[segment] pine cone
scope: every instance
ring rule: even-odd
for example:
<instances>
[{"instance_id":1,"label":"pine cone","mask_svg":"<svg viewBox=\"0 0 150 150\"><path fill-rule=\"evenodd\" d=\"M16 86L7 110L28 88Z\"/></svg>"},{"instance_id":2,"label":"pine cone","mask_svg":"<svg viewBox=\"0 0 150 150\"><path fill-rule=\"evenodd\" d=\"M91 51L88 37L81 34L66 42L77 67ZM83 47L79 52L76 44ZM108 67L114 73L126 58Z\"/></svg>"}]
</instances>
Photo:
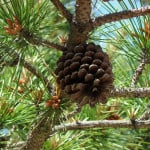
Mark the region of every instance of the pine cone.
<instances>
[{"instance_id":1,"label":"pine cone","mask_svg":"<svg viewBox=\"0 0 150 150\"><path fill-rule=\"evenodd\" d=\"M110 88L113 88L113 80L112 67L109 61L109 59L108 55L104 52L103 52L101 47L94 44L95 43L90 43L88 44L82 44L75 47L74 49L70 50L64 51L62 56L60 58L57 63L57 67L55 71L55 72L57 76L57 82L60 86L62 91L69 95L72 99L81 105L83 105L89 103L91 107L95 105L97 102L106 103L107 101L107 93Z\"/></svg>"}]
</instances>

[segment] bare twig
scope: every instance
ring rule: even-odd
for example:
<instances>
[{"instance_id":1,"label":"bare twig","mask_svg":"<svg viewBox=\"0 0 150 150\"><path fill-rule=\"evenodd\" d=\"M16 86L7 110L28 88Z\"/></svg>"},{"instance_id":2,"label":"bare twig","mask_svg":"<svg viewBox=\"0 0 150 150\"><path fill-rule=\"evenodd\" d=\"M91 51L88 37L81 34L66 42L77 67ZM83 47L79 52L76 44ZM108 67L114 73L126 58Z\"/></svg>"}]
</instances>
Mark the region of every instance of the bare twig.
<instances>
[{"instance_id":1,"label":"bare twig","mask_svg":"<svg viewBox=\"0 0 150 150\"><path fill-rule=\"evenodd\" d=\"M1 43L0 43L2 48L6 50L10 57L12 57L13 61L12 59L12 62L7 64L6 62L5 66L13 66L17 65L19 61L23 64L23 66L38 78L43 81L47 88L50 94L52 91L52 87L50 81L46 78L48 77L46 77L39 71L33 66L28 62L24 60L21 58L20 57L18 53L14 51L10 48L5 45L4 45Z\"/></svg>"},{"instance_id":2,"label":"bare twig","mask_svg":"<svg viewBox=\"0 0 150 150\"><path fill-rule=\"evenodd\" d=\"M150 111L147 110L139 119L140 120L146 120L150 119Z\"/></svg>"},{"instance_id":3,"label":"bare twig","mask_svg":"<svg viewBox=\"0 0 150 150\"><path fill-rule=\"evenodd\" d=\"M42 80L46 86L50 94L51 94L52 90L52 87L50 81L45 77L44 76L41 72L40 72L33 66L28 62L26 61L24 61L23 66L38 78Z\"/></svg>"},{"instance_id":4,"label":"bare twig","mask_svg":"<svg viewBox=\"0 0 150 150\"><path fill-rule=\"evenodd\" d=\"M59 0L52 0L50 1L54 4L58 11L62 12L61 13L68 21L69 22L71 23L72 19L72 15L66 8Z\"/></svg>"},{"instance_id":5,"label":"bare twig","mask_svg":"<svg viewBox=\"0 0 150 150\"><path fill-rule=\"evenodd\" d=\"M53 128L53 132L61 131L76 130L81 129L98 128L109 128L107 127L114 128L133 128L133 125L131 121L129 120L130 121L122 120L102 120L98 121L81 121L72 123L64 124L56 126ZM150 128L150 120L146 120L148 121L135 121L136 123L136 128Z\"/></svg>"},{"instance_id":6,"label":"bare twig","mask_svg":"<svg viewBox=\"0 0 150 150\"><path fill-rule=\"evenodd\" d=\"M146 111L145 112L138 120L146 120L150 119L150 103L147 107Z\"/></svg>"},{"instance_id":7,"label":"bare twig","mask_svg":"<svg viewBox=\"0 0 150 150\"><path fill-rule=\"evenodd\" d=\"M150 88L148 87L144 87L142 88L117 88L113 90L108 93L108 97L116 97L131 98L141 98L150 97Z\"/></svg>"},{"instance_id":8,"label":"bare twig","mask_svg":"<svg viewBox=\"0 0 150 150\"><path fill-rule=\"evenodd\" d=\"M45 46L49 48L54 48L58 50L63 51L66 49L65 47L54 43L47 40L45 40L41 38L35 36L28 31L23 29L22 30L20 34L20 35L26 39L30 44L37 45Z\"/></svg>"},{"instance_id":9,"label":"bare twig","mask_svg":"<svg viewBox=\"0 0 150 150\"><path fill-rule=\"evenodd\" d=\"M102 16L97 17L93 22L93 26L96 27L103 25L107 23L110 23L115 21L119 21L123 19L128 19L134 17L142 16L150 14L150 6L146 6L148 7L142 7L138 9L127 10L123 11L110 14L109 14Z\"/></svg>"},{"instance_id":10,"label":"bare twig","mask_svg":"<svg viewBox=\"0 0 150 150\"><path fill-rule=\"evenodd\" d=\"M41 40L41 42L39 38L39 41L37 38L36 41L39 45L44 46L51 48L54 48L58 50L63 51L66 49L65 47L54 43L47 40Z\"/></svg>"},{"instance_id":11,"label":"bare twig","mask_svg":"<svg viewBox=\"0 0 150 150\"><path fill-rule=\"evenodd\" d=\"M71 118L72 117L73 117L82 110L80 109L82 108L77 107L75 110L68 114L64 117L63 116L62 120L65 121Z\"/></svg>"},{"instance_id":12,"label":"bare twig","mask_svg":"<svg viewBox=\"0 0 150 150\"><path fill-rule=\"evenodd\" d=\"M136 84L139 77L142 73L145 67L147 60L147 54L145 50L143 50L142 57L140 63L135 72L132 78L131 85L131 87L135 87Z\"/></svg>"}]
</instances>

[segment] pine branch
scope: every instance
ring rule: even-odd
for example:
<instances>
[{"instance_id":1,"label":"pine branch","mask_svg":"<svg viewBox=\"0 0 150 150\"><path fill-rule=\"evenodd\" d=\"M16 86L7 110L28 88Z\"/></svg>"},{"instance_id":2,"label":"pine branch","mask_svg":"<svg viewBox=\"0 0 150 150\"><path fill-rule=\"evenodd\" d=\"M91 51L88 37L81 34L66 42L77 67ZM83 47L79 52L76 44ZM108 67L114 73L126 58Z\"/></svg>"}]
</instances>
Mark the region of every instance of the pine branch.
<instances>
[{"instance_id":1,"label":"pine branch","mask_svg":"<svg viewBox=\"0 0 150 150\"><path fill-rule=\"evenodd\" d=\"M35 36L28 31L23 29L20 34L21 34L22 38L23 37L31 44L39 46L45 46L49 48L54 48L58 50L63 51L66 49L65 47L54 43L47 40L45 40L41 38Z\"/></svg>"},{"instance_id":2,"label":"pine branch","mask_svg":"<svg viewBox=\"0 0 150 150\"><path fill-rule=\"evenodd\" d=\"M150 88L148 87L144 87L142 88L117 88L113 90L108 93L108 97L115 97L130 98L141 98L150 97Z\"/></svg>"},{"instance_id":3,"label":"pine branch","mask_svg":"<svg viewBox=\"0 0 150 150\"><path fill-rule=\"evenodd\" d=\"M41 149L43 145L43 144L47 138L48 138L51 133L52 127L51 128L52 124L53 123L51 123L49 118L44 116L37 124L38 125L33 126L33 128L28 136L26 143L24 144L22 148L19 149L22 150L41 150Z\"/></svg>"},{"instance_id":4,"label":"pine branch","mask_svg":"<svg viewBox=\"0 0 150 150\"><path fill-rule=\"evenodd\" d=\"M150 6L146 6L148 7L142 7L138 9L127 10L123 11L110 14L109 14L102 16L97 17L93 22L93 25L95 28L99 26L103 25L107 23L110 23L115 21L119 21L123 19L128 19L134 17L142 16L150 14Z\"/></svg>"},{"instance_id":5,"label":"pine branch","mask_svg":"<svg viewBox=\"0 0 150 150\"><path fill-rule=\"evenodd\" d=\"M59 0L52 0L50 1L54 4L58 11L60 11L63 16L67 19L70 24L72 20L72 15L65 7Z\"/></svg>"},{"instance_id":6,"label":"pine branch","mask_svg":"<svg viewBox=\"0 0 150 150\"><path fill-rule=\"evenodd\" d=\"M145 50L143 50L142 58L141 59L140 63L135 72L132 78L131 85L131 87L135 87L136 84L139 77L142 73L145 68L145 67L147 60L147 54Z\"/></svg>"},{"instance_id":7,"label":"pine branch","mask_svg":"<svg viewBox=\"0 0 150 150\"><path fill-rule=\"evenodd\" d=\"M66 49L65 47L54 43L47 40L40 39L36 38L38 39L33 39L37 46L38 45L45 46L49 48L54 48L58 50L63 51ZM34 44L34 43L33 42L33 44Z\"/></svg>"},{"instance_id":8,"label":"pine branch","mask_svg":"<svg viewBox=\"0 0 150 150\"><path fill-rule=\"evenodd\" d=\"M70 48L71 48L79 44L84 43L85 43L89 36L89 32L94 28L91 25L91 16L90 18L91 10L91 0L77 0L76 3L75 12L73 20L71 24L70 31L67 43L67 47Z\"/></svg>"},{"instance_id":9,"label":"pine branch","mask_svg":"<svg viewBox=\"0 0 150 150\"><path fill-rule=\"evenodd\" d=\"M11 63L5 63L4 67L5 66L16 66L18 64L19 60L27 70L28 70L38 78L43 81L47 88L50 94L52 91L52 87L50 81L46 78L48 77L46 77L39 71L33 66L28 62L19 57L19 54L18 53L14 51L10 48L6 46L1 43L1 48L5 49L9 55L9 56L13 57L11 58L13 59Z\"/></svg>"},{"instance_id":10,"label":"pine branch","mask_svg":"<svg viewBox=\"0 0 150 150\"><path fill-rule=\"evenodd\" d=\"M77 22L79 24L84 24L88 23L90 19L91 9L91 0L85 0L87 1L83 0L77 0L76 3L75 18L75 22Z\"/></svg>"},{"instance_id":11,"label":"pine branch","mask_svg":"<svg viewBox=\"0 0 150 150\"><path fill-rule=\"evenodd\" d=\"M76 130L81 129L98 128L134 128L132 123L131 121L121 120L101 120L99 121L81 121L72 123L64 124L56 126L53 128L53 132L61 131ZM150 128L150 120L146 120L148 121L135 121L136 125L136 128Z\"/></svg>"},{"instance_id":12,"label":"pine branch","mask_svg":"<svg viewBox=\"0 0 150 150\"><path fill-rule=\"evenodd\" d=\"M147 110L139 119L140 120L146 120L150 119L150 111Z\"/></svg>"},{"instance_id":13,"label":"pine branch","mask_svg":"<svg viewBox=\"0 0 150 150\"><path fill-rule=\"evenodd\" d=\"M62 120L65 121L71 118L72 116L73 118L76 114L81 112L81 108L79 107L78 106L75 110L68 114L64 117L63 116Z\"/></svg>"},{"instance_id":14,"label":"pine branch","mask_svg":"<svg viewBox=\"0 0 150 150\"><path fill-rule=\"evenodd\" d=\"M142 116L137 120L146 120L150 119L150 103L147 107L146 111L142 114L144 115L140 115Z\"/></svg>"},{"instance_id":15,"label":"pine branch","mask_svg":"<svg viewBox=\"0 0 150 150\"><path fill-rule=\"evenodd\" d=\"M24 61L23 66L38 78L43 81L47 88L50 94L52 93L52 87L50 81L43 75L42 74L41 72L40 72L33 66L28 62L26 61Z\"/></svg>"},{"instance_id":16,"label":"pine branch","mask_svg":"<svg viewBox=\"0 0 150 150\"><path fill-rule=\"evenodd\" d=\"M31 136L33 140L31 142L29 137L28 141L26 143L22 142L20 146L16 145L22 150L40 150L42 145L41 142L45 142L42 140L45 140L50 136L59 131L66 131L64 132L71 130L78 130L98 128L135 128L150 128L150 120L144 121L136 121L135 127L133 125L131 121L121 120L101 120L97 121L82 121L71 123L59 125L55 126L51 132L50 124L45 127L43 126L43 130L41 130L42 125L44 125L42 122L37 126L40 127L40 131L39 128L35 128L32 132L32 135L34 136ZM22 146L24 146L21 148L19 147ZM44 130L45 132L45 133L43 132Z\"/></svg>"},{"instance_id":17,"label":"pine branch","mask_svg":"<svg viewBox=\"0 0 150 150\"><path fill-rule=\"evenodd\" d=\"M130 121L120 120L112 120L94 121L84 121L66 124L64 124L56 126L51 130L51 124L44 119L46 118L43 118L44 120L36 126L29 136L27 142L23 148L22 150L35 150L40 150L41 147L45 140L51 135L58 131L76 130L79 129L98 128L109 128L107 127L116 128L150 128L150 120L145 121L139 120L135 120L134 123ZM109 93L109 97L133 97L131 98L138 97L146 97L146 96L150 97L150 88L125 88L123 89L115 89ZM78 109L72 113L71 113L66 117L71 117L80 111ZM55 117L56 120L59 120L60 118ZM48 120L51 121L51 120L52 119ZM60 117L60 112L59 115Z\"/></svg>"}]
</instances>

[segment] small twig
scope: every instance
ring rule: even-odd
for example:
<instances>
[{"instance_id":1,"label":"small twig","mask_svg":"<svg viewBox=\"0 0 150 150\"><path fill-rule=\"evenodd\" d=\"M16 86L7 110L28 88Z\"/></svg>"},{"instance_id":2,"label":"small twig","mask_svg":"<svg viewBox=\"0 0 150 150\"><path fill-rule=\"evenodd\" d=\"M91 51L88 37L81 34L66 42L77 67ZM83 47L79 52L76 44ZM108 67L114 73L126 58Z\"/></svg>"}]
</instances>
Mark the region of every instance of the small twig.
<instances>
[{"instance_id":1,"label":"small twig","mask_svg":"<svg viewBox=\"0 0 150 150\"><path fill-rule=\"evenodd\" d=\"M6 49L7 53L11 55L8 56L13 57L11 58L15 60L11 61L13 62L5 65L8 66L13 66L17 65L19 61L23 64L23 66L38 78L42 80L46 86L50 94L51 92L52 94L52 87L50 81L46 78L48 77L46 77L33 66L28 62L20 58L19 54L17 52L16 53L14 49L14 51L10 48L5 45L4 44L3 46L1 42L1 46L3 49Z\"/></svg>"},{"instance_id":2,"label":"small twig","mask_svg":"<svg viewBox=\"0 0 150 150\"><path fill-rule=\"evenodd\" d=\"M146 111L145 112L138 120L146 120L150 119L150 103L147 107Z\"/></svg>"},{"instance_id":3,"label":"small twig","mask_svg":"<svg viewBox=\"0 0 150 150\"><path fill-rule=\"evenodd\" d=\"M54 132L52 133L59 131L78 130L79 129L100 128L109 128L107 127L114 128L133 128L133 125L131 121L129 120L130 121L122 120L100 120L98 121L82 121L76 122L65 124L59 125L54 127L52 131ZM148 121L136 121L136 128L150 128L150 120L146 120Z\"/></svg>"},{"instance_id":4,"label":"small twig","mask_svg":"<svg viewBox=\"0 0 150 150\"><path fill-rule=\"evenodd\" d=\"M58 11L60 11L63 16L67 19L70 24L72 20L72 15L66 8L59 0L52 0L50 1L54 4Z\"/></svg>"},{"instance_id":5,"label":"small twig","mask_svg":"<svg viewBox=\"0 0 150 150\"><path fill-rule=\"evenodd\" d=\"M144 87L142 88L117 88L112 90L108 93L108 97L116 97L131 98L143 98L150 97L150 88L148 87Z\"/></svg>"},{"instance_id":6,"label":"small twig","mask_svg":"<svg viewBox=\"0 0 150 150\"><path fill-rule=\"evenodd\" d=\"M39 41L41 40L39 39L40 40L36 39L37 41L35 42L39 43L39 45L45 46L50 48L54 48L58 50L63 51L66 49L65 47L51 42L47 40L43 40Z\"/></svg>"},{"instance_id":7,"label":"small twig","mask_svg":"<svg viewBox=\"0 0 150 150\"><path fill-rule=\"evenodd\" d=\"M103 25L107 23L110 23L115 21L119 21L123 19L128 19L134 17L142 16L150 14L150 6L145 6L147 7L142 7L137 9L127 10L115 13L109 14L102 16L97 17L93 22L93 27L97 27Z\"/></svg>"},{"instance_id":8,"label":"small twig","mask_svg":"<svg viewBox=\"0 0 150 150\"><path fill-rule=\"evenodd\" d=\"M131 85L131 87L135 87L136 84L140 76L145 68L145 67L147 60L147 55L146 50L143 50L142 57L140 63L135 72L132 78Z\"/></svg>"},{"instance_id":9,"label":"small twig","mask_svg":"<svg viewBox=\"0 0 150 150\"><path fill-rule=\"evenodd\" d=\"M20 34L20 36L24 37L30 44L41 46L39 45L44 46L45 46L49 48L54 48L58 50L63 51L66 49L65 47L54 43L49 41L35 36L28 31L23 29L22 30Z\"/></svg>"},{"instance_id":10,"label":"small twig","mask_svg":"<svg viewBox=\"0 0 150 150\"><path fill-rule=\"evenodd\" d=\"M43 82L44 80L44 83L46 86L50 94L52 93L52 87L50 81L45 77L43 77L45 76L41 74L36 68L26 61L24 61L23 66L38 78L42 80Z\"/></svg>"},{"instance_id":11,"label":"small twig","mask_svg":"<svg viewBox=\"0 0 150 150\"><path fill-rule=\"evenodd\" d=\"M80 109L82 108L77 107L75 110L68 114L64 117L63 116L62 120L65 121L71 118L72 117L73 117L82 110Z\"/></svg>"},{"instance_id":12,"label":"small twig","mask_svg":"<svg viewBox=\"0 0 150 150\"><path fill-rule=\"evenodd\" d=\"M140 120L146 120L150 119L150 111L146 111L139 119Z\"/></svg>"}]
</instances>

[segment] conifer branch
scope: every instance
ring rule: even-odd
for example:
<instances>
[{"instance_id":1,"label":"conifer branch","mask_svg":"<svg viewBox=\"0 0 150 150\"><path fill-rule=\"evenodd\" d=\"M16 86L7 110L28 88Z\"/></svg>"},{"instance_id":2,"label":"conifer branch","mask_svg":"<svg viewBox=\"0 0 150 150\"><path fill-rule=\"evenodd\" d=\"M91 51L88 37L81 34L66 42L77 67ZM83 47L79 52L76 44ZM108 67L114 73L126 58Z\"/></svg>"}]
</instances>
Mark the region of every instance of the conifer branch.
<instances>
[{"instance_id":1,"label":"conifer branch","mask_svg":"<svg viewBox=\"0 0 150 150\"><path fill-rule=\"evenodd\" d=\"M146 120L150 119L150 103L147 107L146 111L142 114L144 115L140 115L142 116L137 120Z\"/></svg>"},{"instance_id":2,"label":"conifer branch","mask_svg":"<svg viewBox=\"0 0 150 150\"><path fill-rule=\"evenodd\" d=\"M45 142L46 138L47 140L50 134L51 134L52 124L49 118L44 116L43 117L41 120L40 119L36 125L34 125L30 132L30 134L28 135L26 143L25 142L22 148L19 149L22 150L41 150L42 147L44 142Z\"/></svg>"},{"instance_id":3,"label":"conifer branch","mask_svg":"<svg viewBox=\"0 0 150 150\"><path fill-rule=\"evenodd\" d=\"M85 0L87 1L83 0L76 0L76 4L75 17L75 21L79 24L85 24L89 22L90 21L91 7L91 0Z\"/></svg>"},{"instance_id":4,"label":"conifer branch","mask_svg":"<svg viewBox=\"0 0 150 150\"><path fill-rule=\"evenodd\" d=\"M79 44L84 43L85 43L85 42L89 37L89 33L92 29L93 31L93 26L92 28L90 21L91 23L90 13L91 15L91 0L76 0L76 4L74 17L70 27L70 31L67 43L67 47L70 48L71 48Z\"/></svg>"},{"instance_id":5,"label":"conifer branch","mask_svg":"<svg viewBox=\"0 0 150 150\"><path fill-rule=\"evenodd\" d=\"M139 77L142 73L145 67L147 60L147 54L145 50L143 50L142 57L140 61L140 63L135 72L132 78L131 85L131 87L135 87L136 84Z\"/></svg>"},{"instance_id":6,"label":"conifer branch","mask_svg":"<svg viewBox=\"0 0 150 150\"><path fill-rule=\"evenodd\" d=\"M129 120L99 120L95 121L81 121L70 123L58 125L53 128L51 132L51 126L46 120L46 126L45 128L43 120L32 132L32 135L34 136L29 137L28 141L25 144L24 142L19 145L24 147L20 148L22 150L31 150L29 149L36 150L40 150L43 142L44 142L43 140L47 139L49 136L59 131L66 131L64 132L71 130L78 130L98 128L136 128L150 128L150 120L145 121L139 120L135 121L135 126L133 126L132 122ZM32 140L30 139L31 137L32 139ZM42 127L43 125L43 128Z\"/></svg>"},{"instance_id":7,"label":"conifer branch","mask_svg":"<svg viewBox=\"0 0 150 150\"><path fill-rule=\"evenodd\" d=\"M50 1L54 4L58 11L60 11L63 16L67 19L70 24L72 20L72 15L66 8L59 0L52 0Z\"/></svg>"},{"instance_id":8,"label":"conifer branch","mask_svg":"<svg viewBox=\"0 0 150 150\"><path fill-rule=\"evenodd\" d=\"M35 36L28 31L23 29L22 29L21 33L19 34L23 37L31 44L39 46L44 46L50 48L54 48L58 50L63 51L66 49L65 47L54 43L49 41Z\"/></svg>"},{"instance_id":9,"label":"conifer branch","mask_svg":"<svg viewBox=\"0 0 150 150\"><path fill-rule=\"evenodd\" d=\"M117 88L113 90L108 93L108 97L115 97L130 98L141 98L150 97L150 88L148 87L144 87L142 88Z\"/></svg>"},{"instance_id":10,"label":"conifer branch","mask_svg":"<svg viewBox=\"0 0 150 150\"><path fill-rule=\"evenodd\" d=\"M97 17L93 22L93 25L95 28L99 26L103 25L107 23L110 23L115 21L119 21L124 19L128 19L134 17L142 16L150 14L150 6L145 6L147 7L142 7L137 9L127 10L123 11L110 14L109 14L102 16Z\"/></svg>"},{"instance_id":11,"label":"conifer branch","mask_svg":"<svg viewBox=\"0 0 150 150\"><path fill-rule=\"evenodd\" d=\"M47 40L34 39L37 44L43 46L45 46L49 48L54 48L58 50L63 51L66 49L65 47L57 44L49 41Z\"/></svg>"},{"instance_id":12,"label":"conifer branch","mask_svg":"<svg viewBox=\"0 0 150 150\"><path fill-rule=\"evenodd\" d=\"M146 120L150 119L150 111L147 110L139 119L140 120Z\"/></svg>"},{"instance_id":13,"label":"conifer branch","mask_svg":"<svg viewBox=\"0 0 150 150\"><path fill-rule=\"evenodd\" d=\"M56 126L53 128L53 132L61 131L76 130L80 129L99 128L134 128L132 123L129 119L129 121L123 120L101 120L97 121L80 121L72 123L64 124ZM146 120L148 121L135 121L136 125L136 128L150 128L150 120Z\"/></svg>"},{"instance_id":14,"label":"conifer branch","mask_svg":"<svg viewBox=\"0 0 150 150\"><path fill-rule=\"evenodd\" d=\"M33 66L29 63L26 61L24 61L23 66L38 78L43 81L47 88L50 94L52 93L52 87L50 81L40 72Z\"/></svg>"},{"instance_id":15,"label":"conifer branch","mask_svg":"<svg viewBox=\"0 0 150 150\"><path fill-rule=\"evenodd\" d=\"M0 47L6 50L10 57L11 55L12 59L12 62L10 63L4 63L4 66L16 66L18 64L19 60L27 70L28 70L34 75L38 78L43 81L47 88L50 94L52 91L52 87L50 81L39 71L33 66L28 62L19 57L19 54L16 52L14 50L12 54L12 49L4 45L3 46L1 42L1 44L2 46Z\"/></svg>"}]
</instances>

